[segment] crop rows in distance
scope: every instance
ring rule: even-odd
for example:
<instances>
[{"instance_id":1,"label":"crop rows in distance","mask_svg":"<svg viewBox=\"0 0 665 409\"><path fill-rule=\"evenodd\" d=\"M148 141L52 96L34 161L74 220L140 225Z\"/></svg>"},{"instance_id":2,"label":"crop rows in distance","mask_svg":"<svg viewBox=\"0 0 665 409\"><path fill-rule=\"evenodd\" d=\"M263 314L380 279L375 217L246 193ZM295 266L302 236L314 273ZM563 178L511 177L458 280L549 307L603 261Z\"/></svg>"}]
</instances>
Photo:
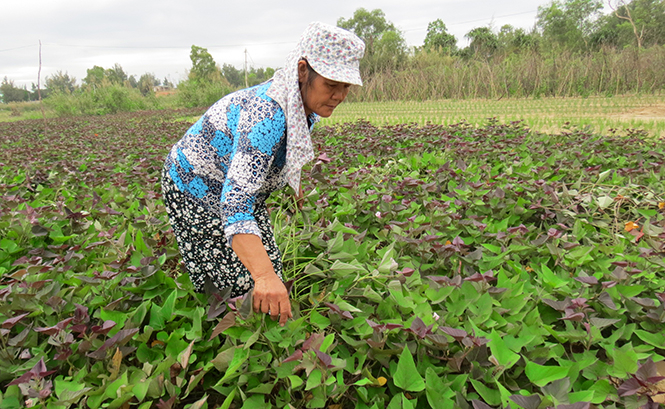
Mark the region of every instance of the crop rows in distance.
<instances>
[{"instance_id":1,"label":"crop rows in distance","mask_svg":"<svg viewBox=\"0 0 665 409\"><path fill-rule=\"evenodd\" d=\"M197 114L193 111L50 120L46 138L41 120L1 124L0 217L0 355L1 407L178 407L485 408L654 407L664 399L665 205L663 142L636 130L625 136L599 136L578 131L553 135L531 132L521 124L396 125L378 128L365 121L318 129L314 136L319 158L304 170L306 201L303 212L295 212L289 194L276 194L270 204L296 314L284 329L268 318L252 314L246 299L229 300L223 292L196 295L182 267L161 199L159 181L163 157L190 124L174 119Z\"/></svg>"},{"instance_id":2,"label":"crop rows in distance","mask_svg":"<svg viewBox=\"0 0 665 409\"><path fill-rule=\"evenodd\" d=\"M395 101L381 102L345 103L338 108L333 116L323 119L322 123L329 125L354 121L358 118L363 118L375 124L398 124L414 122L422 124L429 122L436 124L449 125L458 123L463 120L475 126L480 126L486 123L488 117L495 117L504 122L522 120L532 129L541 132L556 132L567 131L575 127L609 135L619 130L630 129L641 129L647 131L650 135L665 136L665 123L662 119L665 106L662 95L638 95L629 96L577 98L508 99L490 100Z\"/></svg>"}]
</instances>

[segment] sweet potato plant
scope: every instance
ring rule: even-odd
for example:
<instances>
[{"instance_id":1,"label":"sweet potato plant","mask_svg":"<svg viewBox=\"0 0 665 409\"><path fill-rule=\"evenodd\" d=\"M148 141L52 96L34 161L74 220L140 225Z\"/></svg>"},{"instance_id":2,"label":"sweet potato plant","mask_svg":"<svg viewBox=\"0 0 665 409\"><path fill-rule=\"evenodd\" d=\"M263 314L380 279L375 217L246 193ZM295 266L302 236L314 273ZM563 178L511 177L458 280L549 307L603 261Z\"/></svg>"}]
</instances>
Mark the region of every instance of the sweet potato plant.
<instances>
[{"instance_id":1,"label":"sweet potato plant","mask_svg":"<svg viewBox=\"0 0 665 409\"><path fill-rule=\"evenodd\" d=\"M665 398L665 143L637 130L618 130L610 135L593 135L577 130L551 135L532 132L522 123L500 124L490 119L485 126L413 124L379 127L363 121L318 129L314 136L319 158L304 170L305 207L299 212L288 194L274 194L270 206L290 288L295 317L285 327L251 311L249 297L229 299L227 292L210 288L206 294L196 294L183 268L161 198L159 179L164 156L190 124L177 118L194 115L194 110L50 120L45 135L43 121L22 121L0 126L0 409L25 408L375 408L656 408Z\"/></svg>"}]
</instances>

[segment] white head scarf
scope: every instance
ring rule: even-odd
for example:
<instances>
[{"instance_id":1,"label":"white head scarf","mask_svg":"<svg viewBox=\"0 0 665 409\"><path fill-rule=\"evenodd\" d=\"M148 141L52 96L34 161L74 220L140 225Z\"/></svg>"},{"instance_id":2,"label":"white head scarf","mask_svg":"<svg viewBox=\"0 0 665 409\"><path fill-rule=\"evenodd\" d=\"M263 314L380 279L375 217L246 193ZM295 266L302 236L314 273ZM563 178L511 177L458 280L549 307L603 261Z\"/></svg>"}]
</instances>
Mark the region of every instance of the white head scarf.
<instances>
[{"instance_id":1,"label":"white head scarf","mask_svg":"<svg viewBox=\"0 0 665 409\"><path fill-rule=\"evenodd\" d=\"M288 184L297 192L300 186L301 168L315 157L300 90L298 74L298 62L302 59L306 59L317 73L329 79L341 82L362 85L359 72L359 61L364 53L364 43L355 34L337 27L317 22L309 25L301 37L298 45L287 57L285 67L275 72L267 95L277 102L282 108L286 117L287 137L287 145L286 162L283 174ZM314 122L318 121L318 116L314 115Z\"/></svg>"}]
</instances>

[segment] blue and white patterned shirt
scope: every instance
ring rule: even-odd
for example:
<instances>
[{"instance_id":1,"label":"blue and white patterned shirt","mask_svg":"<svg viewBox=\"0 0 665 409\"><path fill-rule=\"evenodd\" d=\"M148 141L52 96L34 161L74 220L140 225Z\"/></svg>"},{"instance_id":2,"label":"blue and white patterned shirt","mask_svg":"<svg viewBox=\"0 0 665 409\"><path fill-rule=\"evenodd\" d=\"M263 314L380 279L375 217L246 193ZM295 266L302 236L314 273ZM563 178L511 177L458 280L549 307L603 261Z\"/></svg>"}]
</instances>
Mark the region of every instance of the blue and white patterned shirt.
<instances>
[{"instance_id":1,"label":"blue and white patterned shirt","mask_svg":"<svg viewBox=\"0 0 665 409\"><path fill-rule=\"evenodd\" d=\"M255 205L264 202L272 192L285 186L286 181L282 172L285 164L287 140L285 114L279 104L265 94L270 86L270 82L235 92L224 97L209 108L205 114L187 131L183 138L174 145L166 159L165 168L180 191L189 193L207 209L220 216L224 224L224 232L230 245L233 234L243 233L261 235L253 214Z\"/></svg>"}]
</instances>

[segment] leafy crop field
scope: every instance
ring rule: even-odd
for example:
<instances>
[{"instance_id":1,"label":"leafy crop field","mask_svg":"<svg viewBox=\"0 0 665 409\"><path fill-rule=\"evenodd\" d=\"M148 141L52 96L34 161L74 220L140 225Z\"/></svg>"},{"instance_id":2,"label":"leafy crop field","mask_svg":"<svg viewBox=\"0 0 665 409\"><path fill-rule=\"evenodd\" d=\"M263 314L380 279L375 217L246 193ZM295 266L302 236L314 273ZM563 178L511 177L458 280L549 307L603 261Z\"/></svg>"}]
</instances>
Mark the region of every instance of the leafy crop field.
<instances>
[{"instance_id":1,"label":"leafy crop field","mask_svg":"<svg viewBox=\"0 0 665 409\"><path fill-rule=\"evenodd\" d=\"M306 201L303 212L295 212L289 194L276 194L270 206L295 310L294 319L283 328L265 316L251 314L248 299L229 299L223 291L197 295L182 267L161 199L159 179L164 154L191 124L176 118L192 117L194 110L52 120L45 138L41 120L0 123L0 345L0 408L42 407L55 408L437 408L654 408L665 401L665 141L635 130L623 136L591 134L577 129L558 134L535 133L520 123L397 125L379 127L363 121L318 128L314 138L320 154L304 174Z\"/></svg>"},{"instance_id":2,"label":"leafy crop field","mask_svg":"<svg viewBox=\"0 0 665 409\"><path fill-rule=\"evenodd\" d=\"M475 126L484 125L489 117L494 117L503 123L514 121L522 121L531 129L541 132L562 132L578 129L588 132L625 135L627 129L638 129L643 130L654 136L665 136L665 95L625 95L612 97L519 99L481 100L408 101L372 103L346 103L341 105L330 118L324 119L323 123L330 125L353 121L362 118L378 125L390 124L391 125L414 122L423 124L429 121L434 124L450 125L465 121Z\"/></svg>"}]
</instances>

